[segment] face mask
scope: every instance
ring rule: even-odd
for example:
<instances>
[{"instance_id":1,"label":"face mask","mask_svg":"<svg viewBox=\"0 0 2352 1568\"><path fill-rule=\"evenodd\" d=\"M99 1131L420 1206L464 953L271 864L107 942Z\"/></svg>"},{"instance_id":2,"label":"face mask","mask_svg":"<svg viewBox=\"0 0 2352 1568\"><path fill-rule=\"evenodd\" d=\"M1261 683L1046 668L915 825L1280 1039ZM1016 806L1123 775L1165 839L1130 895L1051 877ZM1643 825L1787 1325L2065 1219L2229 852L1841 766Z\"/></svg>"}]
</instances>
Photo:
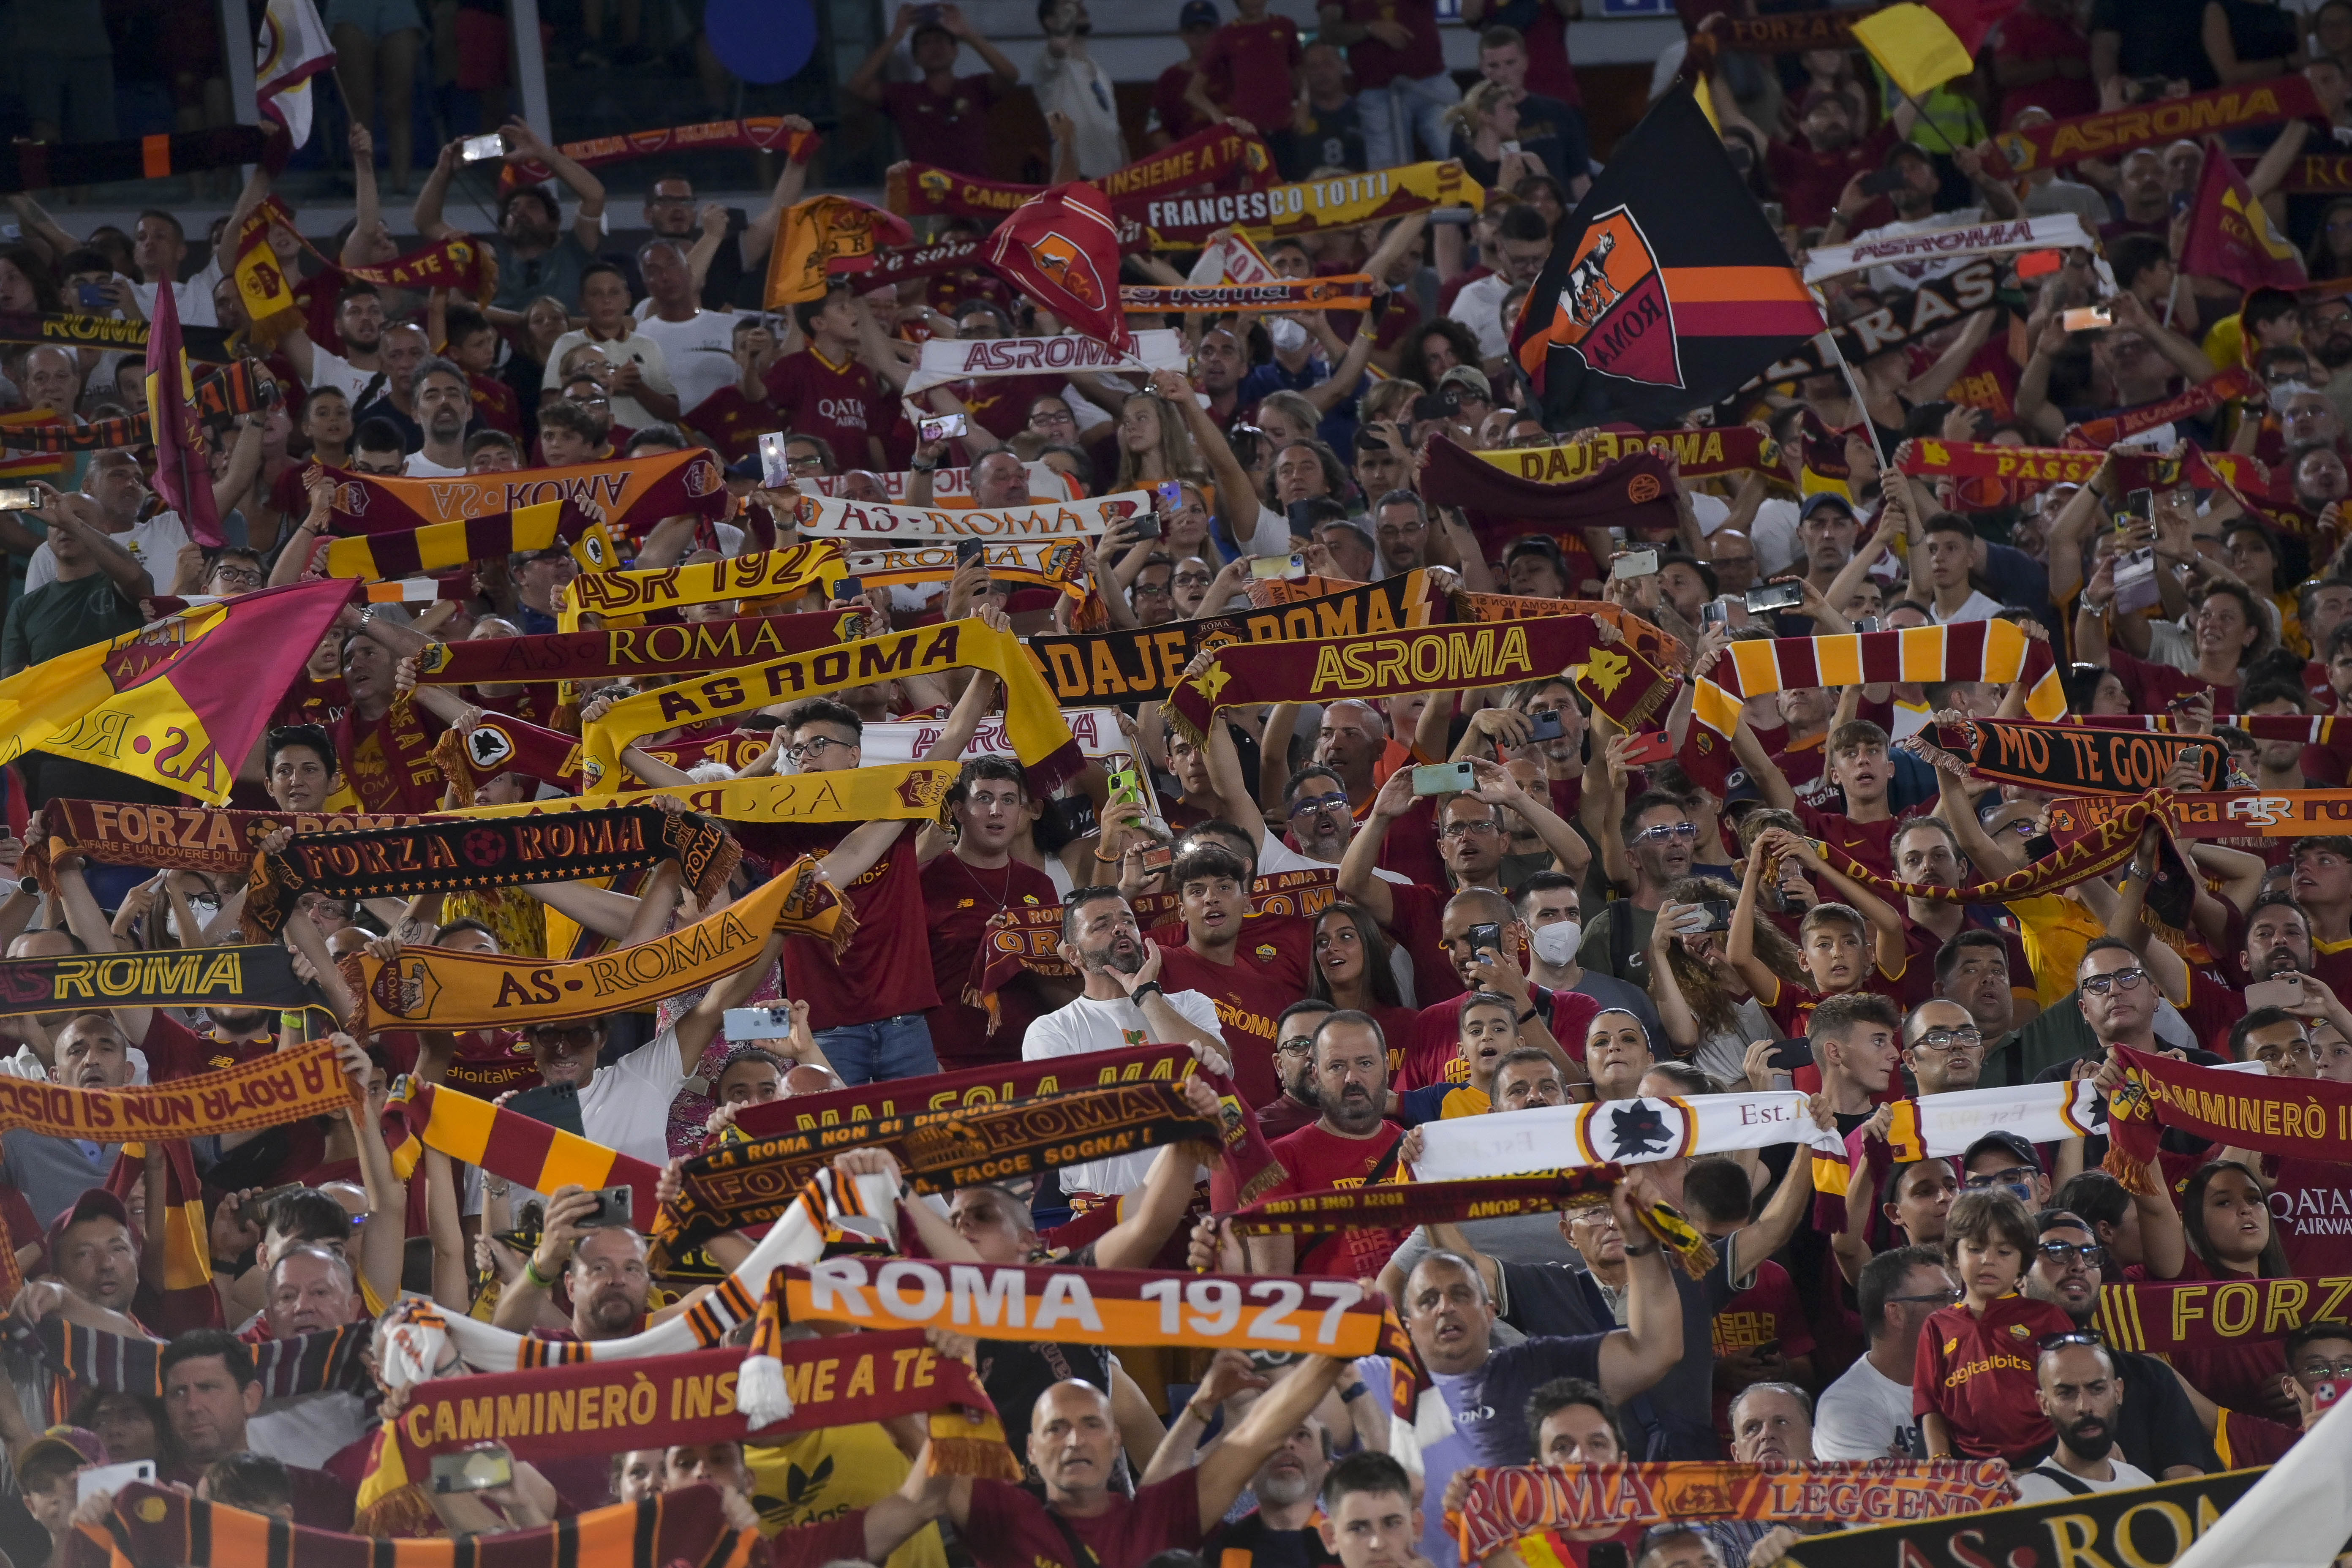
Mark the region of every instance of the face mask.
<instances>
[{"instance_id":1,"label":"face mask","mask_svg":"<svg viewBox=\"0 0 2352 1568\"><path fill-rule=\"evenodd\" d=\"M1269 333L1273 345L1277 352L1294 352L1305 345L1308 336L1303 326L1287 318L1276 318L1269 325Z\"/></svg>"},{"instance_id":2,"label":"face mask","mask_svg":"<svg viewBox=\"0 0 2352 1568\"><path fill-rule=\"evenodd\" d=\"M1580 921L1567 920L1535 928L1531 939L1533 950L1538 959L1546 964L1562 966L1571 961L1579 946L1581 933Z\"/></svg>"}]
</instances>

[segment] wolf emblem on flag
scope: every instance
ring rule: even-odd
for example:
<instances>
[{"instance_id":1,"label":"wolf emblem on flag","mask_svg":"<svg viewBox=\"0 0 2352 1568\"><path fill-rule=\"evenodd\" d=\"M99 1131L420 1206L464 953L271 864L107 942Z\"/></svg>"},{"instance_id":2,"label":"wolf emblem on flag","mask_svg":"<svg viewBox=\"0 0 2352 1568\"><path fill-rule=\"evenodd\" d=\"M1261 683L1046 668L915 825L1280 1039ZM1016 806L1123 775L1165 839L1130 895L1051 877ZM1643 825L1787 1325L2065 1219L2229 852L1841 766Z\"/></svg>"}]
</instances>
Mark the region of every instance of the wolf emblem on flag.
<instances>
[{"instance_id":1,"label":"wolf emblem on flag","mask_svg":"<svg viewBox=\"0 0 2352 1568\"><path fill-rule=\"evenodd\" d=\"M1677 389L1684 385L1675 338L1672 302L1654 253L1637 218L1627 206L1620 206L1597 216L1583 236L1560 291L1551 343L1573 349L1592 369L1603 374Z\"/></svg>"},{"instance_id":2,"label":"wolf emblem on flag","mask_svg":"<svg viewBox=\"0 0 2352 1568\"><path fill-rule=\"evenodd\" d=\"M1105 297L1088 259L1076 243L1057 232L1050 232L1028 246L1037 272L1087 306L1099 306Z\"/></svg>"}]
</instances>

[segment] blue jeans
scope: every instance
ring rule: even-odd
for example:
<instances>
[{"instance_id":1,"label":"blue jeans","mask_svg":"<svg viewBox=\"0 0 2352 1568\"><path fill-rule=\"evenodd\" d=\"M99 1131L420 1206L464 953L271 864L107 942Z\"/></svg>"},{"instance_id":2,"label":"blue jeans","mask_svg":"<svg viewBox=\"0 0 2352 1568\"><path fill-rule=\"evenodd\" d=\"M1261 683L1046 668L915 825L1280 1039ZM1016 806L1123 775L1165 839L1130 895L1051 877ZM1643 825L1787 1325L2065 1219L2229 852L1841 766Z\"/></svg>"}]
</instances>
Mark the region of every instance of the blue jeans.
<instances>
[{"instance_id":1,"label":"blue jeans","mask_svg":"<svg viewBox=\"0 0 2352 1568\"><path fill-rule=\"evenodd\" d=\"M835 1071L845 1085L856 1085L923 1076L940 1071L924 1013L911 1013L866 1024L843 1026L816 1031L814 1037Z\"/></svg>"},{"instance_id":2,"label":"blue jeans","mask_svg":"<svg viewBox=\"0 0 2352 1568\"><path fill-rule=\"evenodd\" d=\"M1398 78L1383 88L1363 89L1358 96L1360 121L1365 143L1366 169L1378 170L1416 162L1413 146L1416 132L1422 148L1420 159L1445 159L1451 144L1451 132L1444 117L1447 110L1460 101L1461 92L1450 74L1442 73L1423 79Z\"/></svg>"}]
</instances>

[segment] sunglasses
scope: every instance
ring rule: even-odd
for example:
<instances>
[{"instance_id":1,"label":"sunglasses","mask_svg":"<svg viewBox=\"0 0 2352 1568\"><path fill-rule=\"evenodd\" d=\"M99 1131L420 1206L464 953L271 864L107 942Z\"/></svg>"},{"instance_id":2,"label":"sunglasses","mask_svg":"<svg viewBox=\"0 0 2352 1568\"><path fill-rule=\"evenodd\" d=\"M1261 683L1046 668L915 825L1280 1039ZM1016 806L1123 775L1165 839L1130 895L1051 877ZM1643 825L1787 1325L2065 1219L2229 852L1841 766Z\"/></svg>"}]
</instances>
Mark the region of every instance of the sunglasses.
<instances>
[{"instance_id":1,"label":"sunglasses","mask_svg":"<svg viewBox=\"0 0 2352 1568\"><path fill-rule=\"evenodd\" d=\"M2106 1249L2098 1244L2071 1244L2053 1241L2039 1244L2036 1249L2042 1257L2063 1268L2070 1262L2078 1260L2083 1266L2095 1271L2103 1267L2106 1258Z\"/></svg>"},{"instance_id":2,"label":"sunglasses","mask_svg":"<svg viewBox=\"0 0 2352 1568\"><path fill-rule=\"evenodd\" d=\"M1697 834L1696 826L1687 822L1669 825L1660 825L1643 829L1636 835L1636 842L1660 843L1674 840L1695 840Z\"/></svg>"},{"instance_id":3,"label":"sunglasses","mask_svg":"<svg viewBox=\"0 0 2352 1568\"><path fill-rule=\"evenodd\" d=\"M2147 978L2145 970L2132 968L2090 977L2080 981L2080 990L2085 994L2105 996L2112 990L2127 993L2138 987Z\"/></svg>"}]
</instances>

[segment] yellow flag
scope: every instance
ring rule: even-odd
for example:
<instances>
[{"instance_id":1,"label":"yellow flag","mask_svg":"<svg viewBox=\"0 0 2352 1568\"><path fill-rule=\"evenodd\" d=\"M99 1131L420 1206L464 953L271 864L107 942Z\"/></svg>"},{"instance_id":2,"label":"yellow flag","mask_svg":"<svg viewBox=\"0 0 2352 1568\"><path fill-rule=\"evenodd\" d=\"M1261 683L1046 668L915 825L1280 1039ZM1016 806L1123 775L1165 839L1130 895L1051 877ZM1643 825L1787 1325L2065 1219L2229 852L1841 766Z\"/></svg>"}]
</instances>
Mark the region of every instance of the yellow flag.
<instances>
[{"instance_id":1,"label":"yellow flag","mask_svg":"<svg viewBox=\"0 0 2352 1568\"><path fill-rule=\"evenodd\" d=\"M1887 6L1852 25L1852 34L1904 93L1921 98L1945 82L1973 70L1974 59L1962 41L1942 19L1924 5L1904 3Z\"/></svg>"}]
</instances>

